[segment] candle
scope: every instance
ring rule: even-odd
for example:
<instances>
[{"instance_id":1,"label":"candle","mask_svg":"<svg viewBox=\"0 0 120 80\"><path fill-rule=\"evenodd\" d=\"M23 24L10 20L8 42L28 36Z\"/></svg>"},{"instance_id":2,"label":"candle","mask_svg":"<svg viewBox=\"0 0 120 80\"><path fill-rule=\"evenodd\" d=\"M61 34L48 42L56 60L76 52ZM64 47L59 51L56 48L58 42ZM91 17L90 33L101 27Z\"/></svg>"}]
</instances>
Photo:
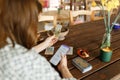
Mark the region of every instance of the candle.
<instances>
[{"instance_id":1,"label":"candle","mask_svg":"<svg viewBox=\"0 0 120 80\"><path fill-rule=\"evenodd\" d=\"M108 47L101 49L106 52L110 52L112 50Z\"/></svg>"},{"instance_id":2,"label":"candle","mask_svg":"<svg viewBox=\"0 0 120 80\"><path fill-rule=\"evenodd\" d=\"M112 50L108 47L101 49L100 52L100 59L104 62L109 62L111 59L112 54Z\"/></svg>"}]
</instances>

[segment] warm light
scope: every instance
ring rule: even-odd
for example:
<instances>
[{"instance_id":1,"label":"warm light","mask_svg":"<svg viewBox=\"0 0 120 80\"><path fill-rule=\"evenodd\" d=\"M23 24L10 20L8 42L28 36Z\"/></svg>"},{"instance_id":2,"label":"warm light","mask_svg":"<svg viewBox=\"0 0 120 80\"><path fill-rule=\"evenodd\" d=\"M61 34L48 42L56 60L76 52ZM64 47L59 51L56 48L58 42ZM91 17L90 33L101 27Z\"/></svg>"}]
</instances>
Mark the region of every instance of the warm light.
<instances>
[{"instance_id":1,"label":"warm light","mask_svg":"<svg viewBox=\"0 0 120 80\"><path fill-rule=\"evenodd\" d=\"M112 50L108 47L101 49L106 52L110 52Z\"/></svg>"}]
</instances>

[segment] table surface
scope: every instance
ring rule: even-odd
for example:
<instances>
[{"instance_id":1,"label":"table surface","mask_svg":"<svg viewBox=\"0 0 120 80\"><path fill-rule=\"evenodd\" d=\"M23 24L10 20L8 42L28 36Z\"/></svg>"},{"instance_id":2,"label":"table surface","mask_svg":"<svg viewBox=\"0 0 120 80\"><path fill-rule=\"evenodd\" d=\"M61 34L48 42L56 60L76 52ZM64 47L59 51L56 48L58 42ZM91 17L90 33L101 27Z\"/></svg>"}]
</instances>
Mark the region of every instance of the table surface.
<instances>
[{"instance_id":1,"label":"table surface","mask_svg":"<svg viewBox=\"0 0 120 80\"><path fill-rule=\"evenodd\" d=\"M60 46L60 45L64 44L75 47L74 48L74 51L73 49L74 54L70 56L71 55L67 56L68 60L68 66L70 71L75 78L83 80L108 80L119 73L120 73L120 30L113 30L112 33L112 37L111 46L113 50L112 58L110 62L106 63L101 61L99 58L100 45L102 40L105 29L104 25L103 20L98 20L100 21L96 21L84 23L78 25L72 26L70 27L70 31L68 35L67 35L65 40L61 41L59 41L54 45L55 49L55 52ZM78 48L86 49L89 52L90 56L91 57L84 59L87 61L93 66L93 69L88 72L84 73L80 73L82 72L76 68L72 63L72 59L78 57L77 53L76 53ZM49 60L52 57L47 55L43 55Z\"/></svg>"}]
</instances>

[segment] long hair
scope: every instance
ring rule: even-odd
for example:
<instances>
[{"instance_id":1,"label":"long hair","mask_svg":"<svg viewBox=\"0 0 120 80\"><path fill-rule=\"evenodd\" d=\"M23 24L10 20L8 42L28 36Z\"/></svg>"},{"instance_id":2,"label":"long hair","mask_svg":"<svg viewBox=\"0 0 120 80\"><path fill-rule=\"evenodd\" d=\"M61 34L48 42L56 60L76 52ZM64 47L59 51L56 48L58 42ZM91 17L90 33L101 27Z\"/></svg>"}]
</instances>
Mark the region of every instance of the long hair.
<instances>
[{"instance_id":1,"label":"long hair","mask_svg":"<svg viewBox=\"0 0 120 80\"><path fill-rule=\"evenodd\" d=\"M1 0L0 3L0 47L2 47L6 45L7 44L6 39L8 37L10 38L13 44L13 47L15 43L17 43L29 49L33 47L36 43L37 37L37 32L38 16L38 10L37 5L35 0Z\"/></svg>"}]
</instances>

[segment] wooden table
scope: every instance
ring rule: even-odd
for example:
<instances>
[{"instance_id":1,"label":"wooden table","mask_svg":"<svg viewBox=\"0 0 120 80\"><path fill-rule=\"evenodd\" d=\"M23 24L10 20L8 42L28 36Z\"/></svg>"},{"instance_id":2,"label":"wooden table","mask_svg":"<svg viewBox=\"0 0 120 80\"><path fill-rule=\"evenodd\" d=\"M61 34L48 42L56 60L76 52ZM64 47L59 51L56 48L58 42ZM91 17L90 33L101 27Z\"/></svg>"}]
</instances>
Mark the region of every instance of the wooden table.
<instances>
[{"instance_id":1,"label":"wooden table","mask_svg":"<svg viewBox=\"0 0 120 80\"><path fill-rule=\"evenodd\" d=\"M105 28L104 25L103 20L99 20L99 21L90 22L77 25L73 26L70 27L70 31L68 35L67 35L65 40L57 42L54 46L56 51L60 45L64 44L75 47L74 48L74 54L70 56L68 56L68 65L69 69L73 76L77 78L79 80L108 80L119 73L120 73L120 30L113 30L112 33L112 37L111 46L113 50L113 53L111 61L107 63L101 61L99 58L100 45L102 40ZM78 48L86 49L90 53L90 57L86 59L93 67L94 68L90 71L85 73L81 73L72 63L72 59L78 56L76 53ZM44 56L49 60L52 57L50 56Z\"/></svg>"}]
</instances>

